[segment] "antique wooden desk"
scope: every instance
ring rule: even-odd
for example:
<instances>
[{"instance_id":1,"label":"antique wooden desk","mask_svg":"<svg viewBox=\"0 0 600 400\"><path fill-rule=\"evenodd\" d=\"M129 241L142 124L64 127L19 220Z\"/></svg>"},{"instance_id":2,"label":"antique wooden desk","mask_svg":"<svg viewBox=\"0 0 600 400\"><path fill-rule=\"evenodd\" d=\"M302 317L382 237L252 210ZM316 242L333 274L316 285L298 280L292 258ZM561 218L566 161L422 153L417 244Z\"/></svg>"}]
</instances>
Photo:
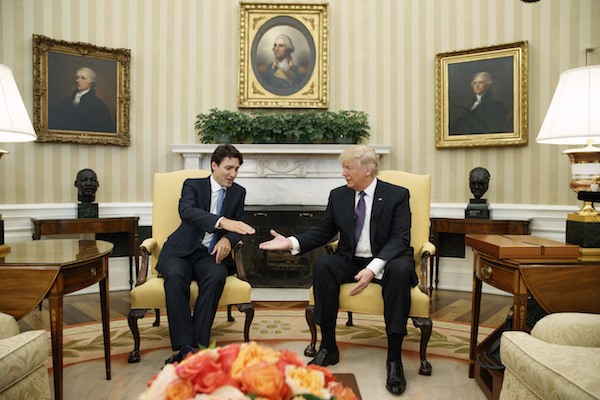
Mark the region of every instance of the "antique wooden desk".
<instances>
[{"instance_id":1,"label":"antique wooden desk","mask_svg":"<svg viewBox=\"0 0 600 400\"><path fill-rule=\"evenodd\" d=\"M441 233L472 234L530 234L530 220L499 220L465 219L431 218L430 233L430 241L435 245L437 250L435 256L431 257L430 266L430 280L429 293L432 295L434 279L434 270L435 272L435 289L438 285L440 249Z\"/></svg>"},{"instance_id":2,"label":"antique wooden desk","mask_svg":"<svg viewBox=\"0 0 600 400\"><path fill-rule=\"evenodd\" d=\"M32 219L34 229L33 240L39 240L41 236L63 234L108 233L129 233L129 261L130 289L133 289L133 260L135 260L136 281L139 264L139 236L138 229L139 217L119 217L117 218L92 218L70 219L40 220Z\"/></svg>"},{"instance_id":3,"label":"antique wooden desk","mask_svg":"<svg viewBox=\"0 0 600 400\"><path fill-rule=\"evenodd\" d=\"M63 296L99 282L102 317L106 373L106 379L111 380L109 311L108 264L108 258L113 248L112 244L106 241L63 239L25 242L11 244L11 251L0 259L0 280L4 288L0 292L0 310L19 319L28 314L46 296L49 300L55 399L63 399Z\"/></svg>"},{"instance_id":4,"label":"antique wooden desk","mask_svg":"<svg viewBox=\"0 0 600 400\"><path fill-rule=\"evenodd\" d=\"M473 247L474 259L471 328L469 360L469 377L474 377L483 391L489 399L497 399L501 388L503 372L483 370L476 361L477 355L488 349L502 334L503 326L497 329L481 343L477 345L477 339L480 316L482 286L483 282L513 295L513 330L527 331L531 329L526 325L527 309L527 298L533 295L540 305L549 313L571 311L600 313L600 264L581 263L574 259L502 259Z\"/></svg>"}]
</instances>

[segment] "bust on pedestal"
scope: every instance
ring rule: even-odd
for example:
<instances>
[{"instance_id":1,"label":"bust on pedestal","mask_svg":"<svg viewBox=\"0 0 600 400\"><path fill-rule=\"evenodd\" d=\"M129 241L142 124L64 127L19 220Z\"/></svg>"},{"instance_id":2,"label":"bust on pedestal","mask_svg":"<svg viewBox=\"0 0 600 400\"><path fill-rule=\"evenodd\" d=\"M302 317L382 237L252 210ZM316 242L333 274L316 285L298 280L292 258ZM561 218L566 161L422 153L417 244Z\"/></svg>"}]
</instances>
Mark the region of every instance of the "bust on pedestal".
<instances>
[{"instance_id":1,"label":"bust on pedestal","mask_svg":"<svg viewBox=\"0 0 600 400\"><path fill-rule=\"evenodd\" d=\"M470 171L469 179L470 183L470 189L475 198L471 199L465 211L465 219L490 219L491 213L486 199L481 198L488 189L489 185L490 175L486 168L481 167L477 167Z\"/></svg>"},{"instance_id":2,"label":"bust on pedestal","mask_svg":"<svg viewBox=\"0 0 600 400\"><path fill-rule=\"evenodd\" d=\"M96 173L90 169L83 169L78 172L74 185L74 186L78 188L78 199L81 203L78 206L78 218L98 218L98 204L94 203L96 191L99 186Z\"/></svg>"}]
</instances>

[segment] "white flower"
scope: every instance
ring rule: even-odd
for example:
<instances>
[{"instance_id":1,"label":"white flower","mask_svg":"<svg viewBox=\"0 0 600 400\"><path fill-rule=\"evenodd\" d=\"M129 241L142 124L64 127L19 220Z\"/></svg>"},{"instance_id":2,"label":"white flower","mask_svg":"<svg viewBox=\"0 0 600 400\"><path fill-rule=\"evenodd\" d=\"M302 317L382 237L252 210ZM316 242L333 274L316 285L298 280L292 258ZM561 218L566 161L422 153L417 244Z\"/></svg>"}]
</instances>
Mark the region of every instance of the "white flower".
<instances>
[{"instance_id":1,"label":"white flower","mask_svg":"<svg viewBox=\"0 0 600 400\"><path fill-rule=\"evenodd\" d=\"M178 378L173 364L167 364L156 377L152 382L150 387L144 390L139 396L138 400L149 400L162 399L168 385L176 379Z\"/></svg>"}]
</instances>

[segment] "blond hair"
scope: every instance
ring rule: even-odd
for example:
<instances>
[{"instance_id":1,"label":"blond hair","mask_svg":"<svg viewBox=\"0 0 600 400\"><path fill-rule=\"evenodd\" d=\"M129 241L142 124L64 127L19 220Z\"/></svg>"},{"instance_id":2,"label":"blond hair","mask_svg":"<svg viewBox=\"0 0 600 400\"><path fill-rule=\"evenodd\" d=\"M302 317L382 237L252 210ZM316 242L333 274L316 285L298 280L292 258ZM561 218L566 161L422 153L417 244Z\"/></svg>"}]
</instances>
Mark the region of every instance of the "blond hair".
<instances>
[{"instance_id":1,"label":"blond hair","mask_svg":"<svg viewBox=\"0 0 600 400\"><path fill-rule=\"evenodd\" d=\"M353 158L358 158L358 162L360 167L366 171L368 168L372 169L373 176L377 176L379 172L379 168L377 155L374 149L366 145L355 145L349 147L342 152L338 158L338 161L342 163Z\"/></svg>"}]
</instances>

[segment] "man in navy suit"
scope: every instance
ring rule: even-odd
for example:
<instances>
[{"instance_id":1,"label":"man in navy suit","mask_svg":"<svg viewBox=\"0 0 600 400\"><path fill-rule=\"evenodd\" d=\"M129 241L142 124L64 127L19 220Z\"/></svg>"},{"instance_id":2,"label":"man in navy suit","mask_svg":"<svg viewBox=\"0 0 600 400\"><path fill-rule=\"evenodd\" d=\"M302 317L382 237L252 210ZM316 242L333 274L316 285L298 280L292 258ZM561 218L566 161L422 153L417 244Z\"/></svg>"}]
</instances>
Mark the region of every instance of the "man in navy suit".
<instances>
[{"instance_id":1,"label":"man in navy suit","mask_svg":"<svg viewBox=\"0 0 600 400\"><path fill-rule=\"evenodd\" d=\"M378 180L378 163L375 151L368 146L356 145L346 149L339 157L347 184L331 191L325 214L316 228L295 237L285 237L271 229L274 239L260 244L260 248L266 250L291 250L293 254L302 254L325 244L339 233L339 245L335 254L318 258L313 265L313 281L315 301L314 321L321 327L322 339L320 349L311 363L323 366L333 365L339 363L339 354L335 337L335 329L339 300L339 288L342 283L357 282L350 292L351 296L360 294L371 281L381 284L384 302L384 316L388 338L387 375L386 387L392 394L402 394L406 388L401 359L401 346L405 335L410 303L410 289L418 283L410 240L411 214L409 206L409 193L407 189Z\"/></svg>"},{"instance_id":2,"label":"man in navy suit","mask_svg":"<svg viewBox=\"0 0 600 400\"><path fill-rule=\"evenodd\" d=\"M167 363L178 362L200 345L205 347L209 345L210 331L225 282L226 276L234 271L234 262L231 250L243 235L256 233L253 228L242 221L244 212L245 189L234 182L244 158L237 149L230 145L221 145L214 151L211 161L212 175L202 179L189 179L184 182L179 207L179 212L182 222L175 232L169 236L162 249L156 269L165 280L165 288L167 312L171 341L173 350L178 352L168 359ZM192 280L197 280L199 288L199 295L192 315L189 305L190 291L189 287Z\"/></svg>"}]
</instances>

